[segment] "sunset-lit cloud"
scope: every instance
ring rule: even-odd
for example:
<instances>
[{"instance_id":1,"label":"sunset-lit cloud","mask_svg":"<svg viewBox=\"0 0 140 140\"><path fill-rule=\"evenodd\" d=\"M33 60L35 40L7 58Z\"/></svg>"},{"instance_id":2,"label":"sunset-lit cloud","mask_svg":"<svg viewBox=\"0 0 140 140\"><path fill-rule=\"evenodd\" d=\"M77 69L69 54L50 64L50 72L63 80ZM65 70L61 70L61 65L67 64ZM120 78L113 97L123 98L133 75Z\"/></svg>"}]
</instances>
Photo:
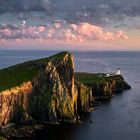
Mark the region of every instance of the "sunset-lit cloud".
<instances>
[{"instance_id":1,"label":"sunset-lit cloud","mask_svg":"<svg viewBox=\"0 0 140 140\"><path fill-rule=\"evenodd\" d=\"M29 26L24 25L16 26L2 25L4 26L0 27L0 39L1 41L4 40L8 41L13 40L20 40L25 39L29 40L34 39L53 40L59 40L67 42L82 42L98 40L111 40L124 39L128 39L127 35L122 31L112 32L107 31L101 27L100 26L96 26L92 24L86 23L73 24L63 23L53 23L49 25Z\"/></svg>"},{"instance_id":2,"label":"sunset-lit cloud","mask_svg":"<svg viewBox=\"0 0 140 140\"><path fill-rule=\"evenodd\" d=\"M81 49L81 45L84 50L91 49L91 50L98 49L102 50L103 49L140 49L140 10L140 0L76 0L0 0L0 49L10 48L33 48L34 50L35 47L41 49L44 45L44 48L48 48L52 49L54 45L54 49L62 48L66 48Z\"/></svg>"}]
</instances>

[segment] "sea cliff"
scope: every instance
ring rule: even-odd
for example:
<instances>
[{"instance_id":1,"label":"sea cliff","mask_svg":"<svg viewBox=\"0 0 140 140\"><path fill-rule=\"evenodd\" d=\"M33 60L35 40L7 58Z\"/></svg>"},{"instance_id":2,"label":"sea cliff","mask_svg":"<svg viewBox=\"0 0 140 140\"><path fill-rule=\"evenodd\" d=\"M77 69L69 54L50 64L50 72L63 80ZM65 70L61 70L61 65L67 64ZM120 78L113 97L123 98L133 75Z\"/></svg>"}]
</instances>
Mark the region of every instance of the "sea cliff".
<instances>
[{"instance_id":1,"label":"sea cliff","mask_svg":"<svg viewBox=\"0 0 140 140\"><path fill-rule=\"evenodd\" d=\"M131 89L131 87L124 79L122 75L115 75L115 74L111 76L106 76L106 74L102 73L92 74L94 73L84 73L79 72L75 73L75 79L88 86L91 87L92 91L92 95L95 101L103 101L110 100L115 93L122 93L124 90Z\"/></svg>"},{"instance_id":2,"label":"sea cliff","mask_svg":"<svg viewBox=\"0 0 140 140\"><path fill-rule=\"evenodd\" d=\"M5 77L11 76L13 73L15 76L12 80L17 77L15 73L18 74L18 78L22 78L24 71L27 73L27 70L31 70L35 69L36 73L32 74L32 77L26 77L26 80L20 81L22 83L16 85L16 80L12 88L10 84L8 88L2 89L4 88L1 84L1 88L0 95L0 108L1 106L0 115L0 125L4 125L10 122L19 123L27 123L33 120L44 121L64 121L66 120L75 121L77 116L77 111L80 110L86 113L90 107L91 88L87 87L79 82L78 84L75 84L74 79L74 60L73 55L67 52L62 52L50 58L27 62L2 70L1 74L6 73ZM21 71L23 68L22 74L18 73L18 70Z\"/></svg>"},{"instance_id":3,"label":"sea cliff","mask_svg":"<svg viewBox=\"0 0 140 140\"><path fill-rule=\"evenodd\" d=\"M0 71L0 126L3 126L9 123L24 124L31 124L34 122L76 122L80 118L79 114L84 112L88 112L94 109L93 103L98 100L104 100L109 98L116 92L121 92L124 90L132 88L125 82L124 78L120 75L112 77L105 77L105 74L98 74L78 73L74 73L74 59L73 55L68 52L63 52L50 57L27 62L20 64L1 70Z\"/></svg>"}]
</instances>

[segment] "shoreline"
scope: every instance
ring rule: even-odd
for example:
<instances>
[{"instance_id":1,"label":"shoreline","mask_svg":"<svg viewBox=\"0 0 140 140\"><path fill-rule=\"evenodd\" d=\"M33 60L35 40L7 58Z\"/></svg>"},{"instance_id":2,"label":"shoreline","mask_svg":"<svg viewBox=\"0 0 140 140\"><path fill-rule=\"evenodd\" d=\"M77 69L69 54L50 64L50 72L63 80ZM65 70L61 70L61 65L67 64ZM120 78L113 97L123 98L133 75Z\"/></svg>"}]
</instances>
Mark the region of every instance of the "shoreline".
<instances>
[{"instance_id":1,"label":"shoreline","mask_svg":"<svg viewBox=\"0 0 140 140\"><path fill-rule=\"evenodd\" d=\"M24 84L17 86L5 91L0 91L2 110L1 115L2 117L0 121L1 125L7 125L10 121L19 125L10 124L0 129L0 134L7 137L13 136L18 137L30 137L34 135L35 131L51 125L68 124L74 124L81 123L80 116L82 114L94 111L94 107L103 103L110 101L114 94L121 93L125 90L131 89L131 87L124 79L122 75L114 75L107 78L105 73L99 74L101 73L90 73L78 72L74 73L74 60L73 55L67 52L63 52L50 57L27 62L10 67L6 69L0 70L0 75L7 76L11 71L10 76L13 74L13 77L9 81L15 79L16 71L21 70L25 70L20 72L18 77L30 75L26 78L31 78L31 80L27 82L24 82ZM6 87L1 87L2 90ZM31 74L32 70L34 73ZM42 113L42 115L37 115ZM92 123L92 120L89 122ZM7 75L3 74L7 73Z\"/></svg>"}]
</instances>

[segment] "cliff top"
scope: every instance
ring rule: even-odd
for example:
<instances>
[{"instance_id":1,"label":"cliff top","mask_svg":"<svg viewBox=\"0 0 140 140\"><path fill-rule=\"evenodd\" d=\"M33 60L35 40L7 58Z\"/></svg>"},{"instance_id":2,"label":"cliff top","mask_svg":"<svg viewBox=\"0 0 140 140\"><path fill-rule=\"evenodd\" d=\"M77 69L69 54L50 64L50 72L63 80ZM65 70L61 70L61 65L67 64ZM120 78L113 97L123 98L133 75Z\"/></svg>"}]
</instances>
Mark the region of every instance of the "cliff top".
<instances>
[{"instance_id":1,"label":"cliff top","mask_svg":"<svg viewBox=\"0 0 140 140\"><path fill-rule=\"evenodd\" d=\"M123 80L123 77L120 75L115 75L110 77L106 77L106 74L102 73L95 74L91 73L78 72L76 73L75 74L75 78L78 82L79 81L84 84L89 84L100 83L104 83L106 81L121 80Z\"/></svg>"},{"instance_id":2,"label":"cliff top","mask_svg":"<svg viewBox=\"0 0 140 140\"><path fill-rule=\"evenodd\" d=\"M39 70L39 69L38 65L43 64L45 64L49 62L50 61L59 61L63 60L63 59L67 54L71 54L67 52L62 52L57 54L56 54L50 57L30 61L15 65L4 69L0 70L0 91L2 91L13 87L18 86L24 82L31 80L38 74Z\"/></svg>"}]
</instances>

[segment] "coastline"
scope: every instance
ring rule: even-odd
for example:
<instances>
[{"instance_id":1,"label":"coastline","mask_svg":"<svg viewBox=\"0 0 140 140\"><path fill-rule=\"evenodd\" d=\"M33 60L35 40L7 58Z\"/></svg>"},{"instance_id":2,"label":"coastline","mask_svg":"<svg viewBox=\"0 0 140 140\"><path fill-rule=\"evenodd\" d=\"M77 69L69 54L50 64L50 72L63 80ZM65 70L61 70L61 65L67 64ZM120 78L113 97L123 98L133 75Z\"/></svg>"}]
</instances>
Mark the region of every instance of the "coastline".
<instances>
[{"instance_id":1,"label":"coastline","mask_svg":"<svg viewBox=\"0 0 140 140\"><path fill-rule=\"evenodd\" d=\"M97 79L98 74L88 74L89 77L92 77L93 75L93 80L95 77L96 81L95 83L95 80L88 82L90 81L81 82L80 79L78 79L80 82L78 82L77 87L78 92L77 92L80 97L81 98L77 97L81 100L80 102L78 101L80 103L80 107L82 105L83 107L78 108L78 112L89 112L93 106L93 104L100 101L101 102L105 101L110 100L112 95L117 91L122 92L123 90L130 89L130 87L124 80L122 76L120 76L116 79L116 76L112 81L112 77L107 80L109 81L107 81L104 79L105 77ZM87 73L82 73L82 78L84 78L85 74L87 77ZM67 123L68 122L74 122L72 121L68 119ZM77 73L75 74L79 74L80 77L81 75L81 73ZM73 72L72 77L74 77L74 73ZM69 64L69 58L68 60L68 66ZM64 59L59 59L61 60L60 62ZM118 80L117 82L115 81L114 80ZM91 99L90 103L89 100L89 99ZM71 119L74 120L75 120L75 118ZM68 53L66 52L66 54L70 54ZM118 85L119 83L119 87L118 89ZM121 84L121 88L120 90L120 86ZM91 98L91 94L92 92L92 96ZM26 131L25 129L22 131ZM71 67L73 65L72 63ZM116 89L116 90L114 89L115 87ZM102 94L99 94L100 92ZM94 99L94 100L92 99L93 97ZM18 129L17 132L19 132ZM79 117L78 120L80 119ZM64 120L66 120L65 118ZM64 122L63 120L62 122ZM76 81L75 82L76 84ZM79 91L80 90L82 91ZM99 95L99 98L98 96ZM96 97L98 98L95 98ZM33 132L33 129L32 130Z\"/></svg>"}]
</instances>

